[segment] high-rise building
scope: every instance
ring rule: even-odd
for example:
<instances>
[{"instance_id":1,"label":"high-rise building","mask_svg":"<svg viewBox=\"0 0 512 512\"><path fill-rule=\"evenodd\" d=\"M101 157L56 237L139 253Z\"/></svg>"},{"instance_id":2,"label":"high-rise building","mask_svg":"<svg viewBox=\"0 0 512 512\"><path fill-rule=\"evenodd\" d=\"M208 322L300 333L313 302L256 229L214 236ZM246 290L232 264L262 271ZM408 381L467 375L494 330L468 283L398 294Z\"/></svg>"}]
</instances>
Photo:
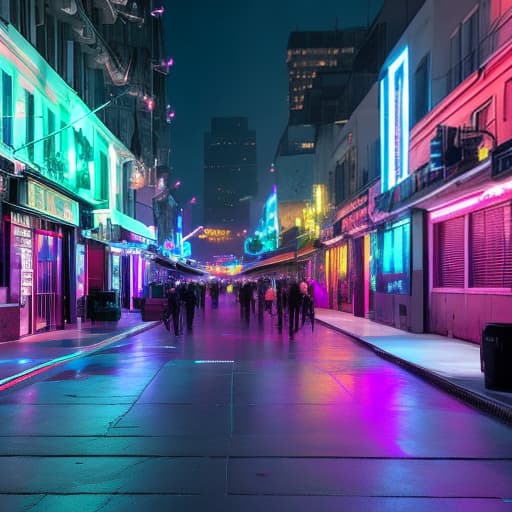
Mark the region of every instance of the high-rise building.
<instances>
[{"instance_id":1,"label":"high-rise building","mask_svg":"<svg viewBox=\"0 0 512 512\"><path fill-rule=\"evenodd\" d=\"M310 31L292 32L289 37L287 53L287 58L289 85L289 124L301 124L306 122L304 111L304 102L307 91L312 88L314 80L319 73L327 70L341 72L351 70L355 55L365 36L367 30L363 28L351 28L338 31Z\"/></svg>"},{"instance_id":2,"label":"high-rise building","mask_svg":"<svg viewBox=\"0 0 512 512\"><path fill-rule=\"evenodd\" d=\"M256 132L248 128L248 119L243 117L225 117L221 118L213 118L211 122L211 131L206 133L204 139L204 194L205 198L204 211L204 225L227 228L237 231L248 230L250 221L250 199L257 194L256 141Z\"/></svg>"}]
</instances>

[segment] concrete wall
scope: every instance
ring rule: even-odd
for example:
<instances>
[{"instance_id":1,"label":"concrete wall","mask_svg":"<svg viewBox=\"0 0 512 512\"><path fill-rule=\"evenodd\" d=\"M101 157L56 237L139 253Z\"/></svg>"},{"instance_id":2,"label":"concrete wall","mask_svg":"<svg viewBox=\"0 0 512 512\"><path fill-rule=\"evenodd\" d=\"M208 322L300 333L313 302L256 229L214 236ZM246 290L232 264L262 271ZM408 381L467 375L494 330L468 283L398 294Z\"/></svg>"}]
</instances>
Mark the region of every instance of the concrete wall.
<instances>
[{"instance_id":1,"label":"concrete wall","mask_svg":"<svg viewBox=\"0 0 512 512\"><path fill-rule=\"evenodd\" d=\"M433 291L431 295L430 324L430 330L435 333L480 343L482 330L487 323L512 323L512 298L510 294L506 295L475 293Z\"/></svg>"}]
</instances>

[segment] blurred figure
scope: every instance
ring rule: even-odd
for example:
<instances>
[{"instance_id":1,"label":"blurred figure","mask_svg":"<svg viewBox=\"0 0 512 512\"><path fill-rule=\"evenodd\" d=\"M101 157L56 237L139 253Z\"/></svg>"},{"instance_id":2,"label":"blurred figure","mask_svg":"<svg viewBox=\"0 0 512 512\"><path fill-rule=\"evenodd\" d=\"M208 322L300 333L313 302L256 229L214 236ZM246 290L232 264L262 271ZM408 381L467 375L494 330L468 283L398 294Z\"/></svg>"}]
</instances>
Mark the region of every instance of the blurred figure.
<instances>
[{"instance_id":1,"label":"blurred figure","mask_svg":"<svg viewBox=\"0 0 512 512\"><path fill-rule=\"evenodd\" d=\"M189 283L186 289L184 290L183 299L185 305L187 330L192 332L196 303L196 297L194 288L195 288L193 283Z\"/></svg>"},{"instance_id":2,"label":"blurred figure","mask_svg":"<svg viewBox=\"0 0 512 512\"><path fill-rule=\"evenodd\" d=\"M254 281L250 283L251 287L251 309L253 314L256 314L256 304L258 296L257 285Z\"/></svg>"},{"instance_id":3,"label":"blurred figure","mask_svg":"<svg viewBox=\"0 0 512 512\"><path fill-rule=\"evenodd\" d=\"M291 341L294 340L294 334L298 331L299 327L299 316L301 304L301 294L299 284L294 279L290 284L288 291L288 299L287 299L289 315L289 337Z\"/></svg>"},{"instance_id":4,"label":"blurred figure","mask_svg":"<svg viewBox=\"0 0 512 512\"><path fill-rule=\"evenodd\" d=\"M252 288L250 282L246 281L241 285L239 296L241 312L241 316L248 324L250 317L250 309L252 293Z\"/></svg>"},{"instance_id":5,"label":"blurred figure","mask_svg":"<svg viewBox=\"0 0 512 512\"><path fill-rule=\"evenodd\" d=\"M265 292L265 310L272 314L272 309L273 303L276 298L276 292L274 288L273 289L272 284L269 284L269 285Z\"/></svg>"},{"instance_id":6,"label":"blurred figure","mask_svg":"<svg viewBox=\"0 0 512 512\"><path fill-rule=\"evenodd\" d=\"M312 294L312 290L305 281L302 281L300 287L302 297L301 304L301 324L303 327L307 319L310 319L312 331L314 328L314 320L315 316L314 311L314 300Z\"/></svg>"},{"instance_id":7,"label":"blurred figure","mask_svg":"<svg viewBox=\"0 0 512 512\"><path fill-rule=\"evenodd\" d=\"M171 318L173 325L173 329L175 336L179 336L181 334L180 329L180 322L179 320L181 303L179 295L175 287L171 287L167 295L167 300L166 321L166 326L169 331Z\"/></svg>"},{"instance_id":8,"label":"blurred figure","mask_svg":"<svg viewBox=\"0 0 512 512\"><path fill-rule=\"evenodd\" d=\"M204 281L200 281L200 282L198 286L199 290L199 301L200 307L203 311L205 308L205 303L206 289L206 285Z\"/></svg>"},{"instance_id":9,"label":"blurred figure","mask_svg":"<svg viewBox=\"0 0 512 512\"><path fill-rule=\"evenodd\" d=\"M213 309L218 307L219 292L220 294L219 283L215 281L211 283L210 288L210 295Z\"/></svg>"}]
</instances>

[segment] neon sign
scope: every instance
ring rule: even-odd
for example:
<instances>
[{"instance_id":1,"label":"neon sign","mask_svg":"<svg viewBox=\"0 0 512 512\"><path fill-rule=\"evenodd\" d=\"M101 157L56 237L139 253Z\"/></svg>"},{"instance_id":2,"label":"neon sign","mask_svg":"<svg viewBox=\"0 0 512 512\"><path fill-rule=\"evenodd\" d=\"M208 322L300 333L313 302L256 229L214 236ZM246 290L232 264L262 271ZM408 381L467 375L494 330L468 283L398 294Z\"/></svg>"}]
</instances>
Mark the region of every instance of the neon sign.
<instances>
[{"instance_id":1,"label":"neon sign","mask_svg":"<svg viewBox=\"0 0 512 512\"><path fill-rule=\"evenodd\" d=\"M389 190L404 179L408 174L409 132L409 68L408 47L405 47L388 68L386 76L380 81L380 101L381 105L380 114L381 149L382 175L382 192Z\"/></svg>"},{"instance_id":2,"label":"neon sign","mask_svg":"<svg viewBox=\"0 0 512 512\"><path fill-rule=\"evenodd\" d=\"M253 236L248 237L244 243L244 253L252 255L257 255L272 251L278 248L279 232L279 220L278 213L277 190L274 184L273 190L264 205L258 227Z\"/></svg>"},{"instance_id":3,"label":"neon sign","mask_svg":"<svg viewBox=\"0 0 512 512\"><path fill-rule=\"evenodd\" d=\"M494 185L483 191L466 198L453 203L431 212L430 215L432 221L443 219L452 215L461 215L474 208L479 207L484 207L490 204L496 204L496 199L505 200L512 197L512 180L509 180L498 185Z\"/></svg>"}]
</instances>

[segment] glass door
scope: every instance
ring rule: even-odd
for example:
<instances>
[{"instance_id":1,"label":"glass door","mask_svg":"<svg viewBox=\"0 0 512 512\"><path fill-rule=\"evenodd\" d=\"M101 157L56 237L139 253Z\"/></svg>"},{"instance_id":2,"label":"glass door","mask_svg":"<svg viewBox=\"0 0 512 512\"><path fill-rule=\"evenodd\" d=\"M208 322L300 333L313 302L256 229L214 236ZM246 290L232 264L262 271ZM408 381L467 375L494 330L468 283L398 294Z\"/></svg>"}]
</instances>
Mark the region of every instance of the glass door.
<instances>
[{"instance_id":1,"label":"glass door","mask_svg":"<svg viewBox=\"0 0 512 512\"><path fill-rule=\"evenodd\" d=\"M46 330L51 330L55 329L62 324L62 239L58 234L46 232L36 232L36 249L35 253L36 261L36 282L34 315L35 331Z\"/></svg>"}]
</instances>

